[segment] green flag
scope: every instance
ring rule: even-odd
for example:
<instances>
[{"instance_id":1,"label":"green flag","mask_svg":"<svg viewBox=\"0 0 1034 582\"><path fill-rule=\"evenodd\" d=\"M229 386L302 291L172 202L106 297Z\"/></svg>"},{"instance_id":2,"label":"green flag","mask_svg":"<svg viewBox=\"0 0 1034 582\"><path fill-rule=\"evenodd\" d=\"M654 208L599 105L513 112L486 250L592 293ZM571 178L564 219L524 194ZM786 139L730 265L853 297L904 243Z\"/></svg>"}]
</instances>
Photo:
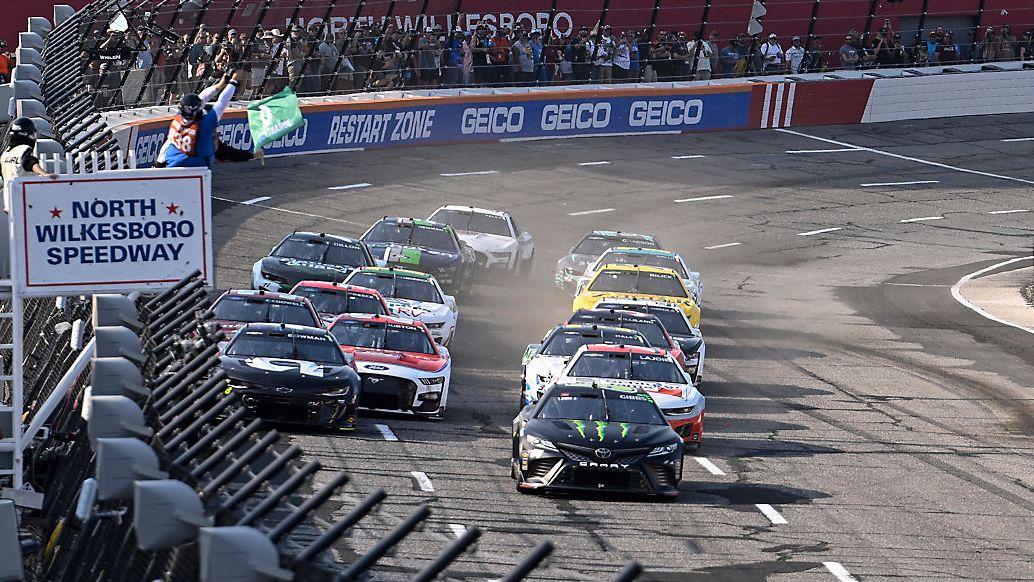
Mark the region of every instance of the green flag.
<instances>
[{"instance_id":1,"label":"green flag","mask_svg":"<svg viewBox=\"0 0 1034 582\"><path fill-rule=\"evenodd\" d=\"M281 92L251 104L247 106L248 117L253 143L253 151L257 152L270 143L303 126L304 122L297 98L290 87L285 87Z\"/></svg>"}]
</instances>

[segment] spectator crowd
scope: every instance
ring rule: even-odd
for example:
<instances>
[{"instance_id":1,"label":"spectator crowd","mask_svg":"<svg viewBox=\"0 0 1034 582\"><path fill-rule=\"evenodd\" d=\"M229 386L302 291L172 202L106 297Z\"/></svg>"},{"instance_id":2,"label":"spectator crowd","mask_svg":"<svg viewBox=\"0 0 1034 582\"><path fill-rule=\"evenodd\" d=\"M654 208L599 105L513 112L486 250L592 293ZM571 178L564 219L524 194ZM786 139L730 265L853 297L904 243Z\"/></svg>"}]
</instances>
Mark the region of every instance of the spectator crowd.
<instances>
[{"instance_id":1,"label":"spectator crowd","mask_svg":"<svg viewBox=\"0 0 1034 582\"><path fill-rule=\"evenodd\" d=\"M232 69L244 68L247 78L239 93L244 99L259 99L291 86L298 95L308 95L384 89L675 81L909 66L949 65L965 61L1034 60L1034 29L1018 39L1007 25L986 28L972 55L969 46L960 47L949 30L938 27L925 38L905 42L888 19L870 39L854 30L845 35L841 45L824 46L822 36L791 36L788 43L775 32L758 38L742 34L723 42L716 30L705 36L674 31L615 30L610 26L582 27L566 37L531 27L493 27L480 23L471 31L427 27L420 30L399 30L389 23L383 28L366 25L328 34L322 24L267 29L212 31L201 25L195 33L176 38L132 31L95 30L82 47L86 82L101 107L141 104L173 103L183 93L195 92Z\"/></svg>"}]
</instances>

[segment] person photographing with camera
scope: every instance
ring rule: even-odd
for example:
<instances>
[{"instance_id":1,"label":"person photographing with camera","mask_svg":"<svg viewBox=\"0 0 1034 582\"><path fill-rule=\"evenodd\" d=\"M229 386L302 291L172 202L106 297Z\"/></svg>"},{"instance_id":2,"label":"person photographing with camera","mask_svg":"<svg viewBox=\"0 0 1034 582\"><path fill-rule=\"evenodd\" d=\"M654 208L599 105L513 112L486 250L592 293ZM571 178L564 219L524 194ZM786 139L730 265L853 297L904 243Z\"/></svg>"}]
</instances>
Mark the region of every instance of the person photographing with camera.
<instances>
[{"instance_id":1,"label":"person photographing with camera","mask_svg":"<svg viewBox=\"0 0 1034 582\"><path fill-rule=\"evenodd\" d=\"M239 69L231 73L225 74L219 82L205 89L199 94L186 94L180 99L179 111L170 125L168 136L159 155L159 163L164 162L166 167L211 167L216 158L217 130L218 124L226 108L232 99L244 75L244 71ZM206 111L205 103L213 98L217 99L210 109Z\"/></svg>"}]
</instances>

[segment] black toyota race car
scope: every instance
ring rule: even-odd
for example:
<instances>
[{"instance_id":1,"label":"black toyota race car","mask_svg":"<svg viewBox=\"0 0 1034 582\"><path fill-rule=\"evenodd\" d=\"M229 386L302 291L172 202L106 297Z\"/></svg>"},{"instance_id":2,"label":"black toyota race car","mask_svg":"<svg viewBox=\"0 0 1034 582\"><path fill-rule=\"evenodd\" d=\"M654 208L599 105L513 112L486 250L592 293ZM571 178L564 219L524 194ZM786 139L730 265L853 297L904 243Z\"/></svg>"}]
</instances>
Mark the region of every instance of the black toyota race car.
<instances>
[{"instance_id":1,"label":"black toyota race car","mask_svg":"<svg viewBox=\"0 0 1034 582\"><path fill-rule=\"evenodd\" d=\"M517 482L517 490L521 492L572 490L653 494L668 498L677 497L682 471L684 445L681 438L671 428L651 396L642 390L600 382L591 384L556 384L535 404L526 406L513 421L511 475Z\"/></svg>"},{"instance_id":2,"label":"black toyota race car","mask_svg":"<svg viewBox=\"0 0 1034 582\"><path fill-rule=\"evenodd\" d=\"M355 269L376 265L367 246L360 240L323 233L303 232L299 231L288 235L272 249L270 255L254 263L252 271L252 289L287 293L298 282L305 280L325 281L334 283L343 281Z\"/></svg>"},{"instance_id":3,"label":"black toyota race car","mask_svg":"<svg viewBox=\"0 0 1034 582\"><path fill-rule=\"evenodd\" d=\"M389 266L415 270L433 275L448 293L462 295L470 290L477 265L476 253L461 240L450 225L420 219L393 217L384 217L362 235L362 239L368 246L372 254Z\"/></svg>"},{"instance_id":4,"label":"black toyota race car","mask_svg":"<svg viewBox=\"0 0 1034 582\"><path fill-rule=\"evenodd\" d=\"M280 422L347 430L355 427L360 380L351 357L345 355L332 335L325 329L288 324L252 323L241 328L221 356L221 367L226 372L229 389L240 393L242 402L249 416Z\"/></svg>"}]
</instances>

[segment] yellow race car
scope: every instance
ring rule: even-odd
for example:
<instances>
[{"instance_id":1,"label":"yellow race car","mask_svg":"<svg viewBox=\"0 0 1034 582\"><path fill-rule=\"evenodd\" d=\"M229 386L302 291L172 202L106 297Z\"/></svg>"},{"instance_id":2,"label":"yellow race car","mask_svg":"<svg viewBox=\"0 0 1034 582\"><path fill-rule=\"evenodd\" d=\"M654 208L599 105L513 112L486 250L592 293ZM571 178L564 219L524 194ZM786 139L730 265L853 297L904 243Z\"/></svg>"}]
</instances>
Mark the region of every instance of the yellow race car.
<instances>
[{"instance_id":1,"label":"yellow race car","mask_svg":"<svg viewBox=\"0 0 1034 582\"><path fill-rule=\"evenodd\" d=\"M574 299L573 310L594 308L601 299L638 299L663 301L679 306L684 312L694 327L698 327L700 320L700 310L677 272L672 269L646 266L609 264L600 267L589 282Z\"/></svg>"}]
</instances>

